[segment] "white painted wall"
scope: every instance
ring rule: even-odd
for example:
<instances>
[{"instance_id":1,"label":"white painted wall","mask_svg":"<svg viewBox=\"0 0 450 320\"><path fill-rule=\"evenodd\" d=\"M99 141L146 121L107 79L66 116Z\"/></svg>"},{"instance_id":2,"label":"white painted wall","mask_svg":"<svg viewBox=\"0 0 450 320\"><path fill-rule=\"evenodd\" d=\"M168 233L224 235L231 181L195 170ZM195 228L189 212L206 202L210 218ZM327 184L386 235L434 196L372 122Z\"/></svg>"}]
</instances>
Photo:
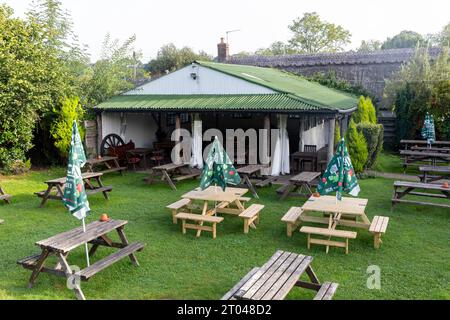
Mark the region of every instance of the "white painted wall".
<instances>
[{"instance_id":1,"label":"white painted wall","mask_svg":"<svg viewBox=\"0 0 450 320\"><path fill-rule=\"evenodd\" d=\"M180 95L187 94L269 94L277 92L270 89L211 69L195 64L193 64L150 82L123 94L127 95L166 94ZM197 73L197 79L193 80L190 73Z\"/></svg>"},{"instance_id":2,"label":"white painted wall","mask_svg":"<svg viewBox=\"0 0 450 320\"><path fill-rule=\"evenodd\" d=\"M302 137L302 146L307 145L316 145L318 150L322 148L326 145L327 145L328 135L328 129L329 123L328 121L324 121L324 122L303 132Z\"/></svg>"},{"instance_id":3,"label":"white painted wall","mask_svg":"<svg viewBox=\"0 0 450 320\"><path fill-rule=\"evenodd\" d=\"M136 147L153 148L153 144L156 140L155 134L157 129L157 125L151 115L151 113L123 113L123 121L126 122L126 128L122 135L122 137L126 144L130 139L134 142ZM107 135L113 133L121 135L121 113L103 112L102 115L102 135L103 139Z\"/></svg>"}]
</instances>

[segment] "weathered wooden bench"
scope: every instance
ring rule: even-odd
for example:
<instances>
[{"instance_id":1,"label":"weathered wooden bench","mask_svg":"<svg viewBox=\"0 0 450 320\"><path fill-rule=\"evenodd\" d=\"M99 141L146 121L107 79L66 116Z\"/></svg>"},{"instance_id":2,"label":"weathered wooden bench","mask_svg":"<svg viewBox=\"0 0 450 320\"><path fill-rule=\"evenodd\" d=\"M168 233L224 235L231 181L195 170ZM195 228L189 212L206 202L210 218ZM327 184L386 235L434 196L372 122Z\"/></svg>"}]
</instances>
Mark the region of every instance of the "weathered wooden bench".
<instances>
[{"instance_id":1,"label":"weathered wooden bench","mask_svg":"<svg viewBox=\"0 0 450 320\"><path fill-rule=\"evenodd\" d=\"M165 207L167 208L171 210L172 210L172 216L173 224L177 224L177 220L176 215L178 214L179 210L186 209L191 202L191 200L187 199L182 199Z\"/></svg>"},{"instance_id":2,"label":"weathered wooden bench","mask_svg":"<svg viewBox=\"0 0 450 320\"><path fill-rule=\"evenodd\" d=\"M338 283L324 282L321 286L318 292L314 298L313 300L332 300L333 297L338 287Z\"/></svg>"},{"instance_id":3,"label":"weathered wooden bench","mask_svg":"<svg viewBox=\"0 0 450 320\"><path fill-rule=\"evenodd\" d=\"M425 197L434 198L439 198L446 199L450 200L450 188L446 188L439 184L427 183L423 183L404 181L394 181L394 192L392 200L392 207L398 203L408 203L413 204L434 206L439 207L450 208L450 204L430 202L425 202L414 200L400 199L408 195L421 196ZM428 192L423 192L413 191L416 189L422 189ZM441 194L436 193L432 193L429 191L440 191Z\"/></svg>"},{"instance_id":4,"label":"weathered wooden bench","mask_svg":"<svg viewBox=\"0 0 450 320\"><path fill-rule=\"evenodd\" d=\"M385 233L388 225L389 219L389 217L381 216L375 216L373 220L369 229L369 233L370 232L374 234L374 247L375 249L379 249L382 242L381 237L381 235Z\"/></svg>"},{"instance_id":5,"label":"weathered wooden bench","mask_svg":"<svg viewBox=\"0 0 450 320\"><path fill-rule=\"evenodd\" d=\"M182 230L183 234L186 234L186 229L191 229L211 232L214 240L216 237L216 225L225 219L222 217L203 215L181 212L176 215L176 218L182 220ZM208 226L203 225L187 223L186 221L191 221L203 223L209 223L212 225Z\"/></svg>"},{"instance_id":6,"label":"weathered wooden bench","mask_svg":"<svg viewBox=\"0 0 450 320\"><path fill-rule=\"evenodd\" d=\"M307 246L309 250L312 243L313 244L318 244L327 246L327 254L328 252L328 246L340 247L345 248L345 253L348 254L348 249L349 239L355 239L357 236L357 232L352 231L334 230L336 229L319 228L315 227L303 226L300 230L301 233L307 234ZM312 238L311 235L316 235L332 237L343 238L345 239L345 242L332 240L328 239L322 239Z\"/></svg>"},{"instance_id":7,"label":"weathered wooden bench","mask_svg":"<svg viewBox=\"0 0 450 320\"><path fill-rule=\"evenodd\" d=\"M292 235L295 230L299 225L301 223L301 219L300 218L303 212L303 210L299 207L291 207L286 214L282 217L281 221L287 223L287 235L288 237L292 237Z\"/></svg>"},{"instance_id":8,"label":"weathered wooden bench","mask_svg":"<svg viewBox=\"0 0 450 320\"><path fill-rule=\"evenodd\" d=\"M325 283L321 284L314 271L311 265L313 257L278 250L263 266L254 268L248 273L230 290L220 300L283 300L290 292L294 287L298 287L316 291L316 300L330 300L339 285L332 283ZM305 273L308 279L302 278Z\"/></svg>"},{"instance_id":9,"label":"weathered wooden bench","mask_svg":"<svg viewBox=\"0 0 450 320\"><path fill-rule=\"evenodd\" d=\"M253 204L248 208L246 209L241 213L239 215L240 218L244 219L244 233L248 233L249 232L249 228L251 227L255 229L256 228L255 223L257 224L259 223L259 219L260 211L266 206L258 204Z\"/></svg>"},{"instance_id":10,"label":"weathered wooden bench","mask_svg":"<svg viewBox=\"0 0 450 320\"><path fill-rule=\"evenodd\" d=\"M236 300L236 298L234 296L250 278L259 270L259 267L255 267L246 275L231 289L220 299L223 300Z\"/></svg>"}]
</instances>

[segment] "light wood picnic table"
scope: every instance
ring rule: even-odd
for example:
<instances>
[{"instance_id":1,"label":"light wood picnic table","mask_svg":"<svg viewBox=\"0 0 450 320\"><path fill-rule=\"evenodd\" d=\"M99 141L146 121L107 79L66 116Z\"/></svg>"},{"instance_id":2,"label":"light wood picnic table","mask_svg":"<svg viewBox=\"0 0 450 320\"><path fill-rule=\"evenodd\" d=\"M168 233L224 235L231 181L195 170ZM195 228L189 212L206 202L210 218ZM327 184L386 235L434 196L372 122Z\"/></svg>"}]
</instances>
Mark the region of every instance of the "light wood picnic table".
<instances>
[{"instance_id":1,"label":"light wood picnic table","mask_svg":"<svg viewBox=\"0 0 450 320\"><path fill-rule=\"evenodd\" d=\"M189 167L189 164L185 163L179 164L171 163L160 166L153 167L151 175L144 180L149 184L153 183L158 173L162 174L161 175L161 180L165 180L169 184L173 190L177 190L175 183L183 180L197 178L201 173L195 171ZM182 173L180 169L183 169L189 173Z\"/></svg>"},{"instance_id":2,"label":"light wood picnic table","mask_svg":"<svg viewBox=\"0 0 450 320\"><path fill-rule=\"evenodd\" d=\"M43 207L48 199L55 200L62 200L64 193L64 186L66 181L66 177L55 179L46 181L47 186L47 190L34 193L40 198L42 198L42 201L39 207ZM112 191L112 186L104 186L101 180L102 173L83 173L82 178L84 182L87 195L89 195L97 193L102 192L106 200L109 198L108 193ZM97 182L94 185L93 181Z\"/></svg>"},{"instance_id":3,"label":"light wood picnic table","mask_svg":"<svg viewBox=\"0 0 450 320\"><path fill-rule=\"evenodd\" d=\"M86 281L99 272L116 262L128 256L135 266L139 265L135 252L143 249L144 244L137 242L129 244L124 231L124 226L129 222L122 220L110 220L106 222L95 221L86 226L86 231L81 227L56 235L47 239L36 242L36 245L41 249L41 253L19 260L17 263L32 271L28 286L30 288L33 286L38 276L41 272L48 273L67 278L70 285L70 289L74 290L76 297L80 300L86 300L80 286L80 281ZM74 270L67 260L69 253L75 249L88 243L93 244L88 255L92 256L100 246L104 246L119 249L111 255L96 262L85 268L78 271ZM56 256L58 260L55 267L46 267L45 262L51 256ZM108 233L116 230L120 238L120 242L115 242L108 237Z\"/></svg>"},{"instance_id":4,"label":"light wood picnic table","mask_svg":"<svg viewBox=\"0 0 450 320\"><path fill-rule=\"evenodd\" d=\"M369 229L371 223L365 212L368 201L368 199L344 197L343 196L341 201L337 201L335 196L324 196L316 197L312 196L306 201L302 207L303 213L301 216L301 221L308 222L327 224L329 228L333 229L338 225L357 228ZM330 214L329 218L307 215L312 212L317 212L328 213Z\"/></svg>"},{"instance_id":5,"label":"light wood picnic table","mask_svg":"<svg viewBox=\"0 0 450 320\"><path fill-rule=\"evenodd\" d=\"M313 181L320 177L321 173L319 172L303 172L290 178L287 184L284 185L277 190L278 193L280 193L280 200L284 199L288 196L292 196L297 195L310 197L314 193L311 189ZM306 193L302 193L303 189L306 189Z\"/></svg>"},{"instance_id":6,"label":"light wood picnic table","mask_svg":"<svg viewBox=\"0 0 450 320\"><path fill-rule=\"evenodd\" d=\"M221 213L233 215L238 215L246 209L240 200L240 198L248 192L248 189L242 188L227 187L224 192L221 187L212 186L204 190L196 189L181 196L184 199L188 199L192 201L198 201L203 202L201 209L201 214L211 216L217 213ZM197 230L197 237L201 236L201 230ZM212 201L214 205L211 209L209 206Z\"/></svg>"},{"instance_id":7,"label":"light wood picnic table","mask_svg":"<svg viewBox=\"0 0 450 320\"><path fill-rule=\"evenodd\" d=\"M244 183L249 189L255 198L259 198L255 188L252 183L251 180L252 177L261 177L261 170L262 170L268 167L268 165L252 164L254 165L250 165L242 167L237 169L237 171L241 177Z\"/></svg>"},{"instance_id":8,"label":"light wood picnic table","mask_svg":"<svg viewBox=\"0 0 450 320\"><path fill-rule=\"evenodd\" d=\"M420 165L419 170L422 174L421 179L421 181L426 183L428 182L432 182L444 179L450 179L450 166L421 166Z\"/></svg>"},{"instance_id":9,"label":"light wood picnic table","mask_svg":"<svg viewBox=\"0 0 450 320\"><path fill-rule=\"evenodd\" d=\"M126 167L121 167L118 161L118 157L108 156L101 156L103 157L92 158L87 160L86 163L87 172L99 172L104 174L112 172L118 172L122 175L123 175L123 171L127 169ZM95 171L102 166L103 166L107 168L106 170L101 170Z\"/></svg>"},{"instance_id":10,"label":"light wood picnic table","mask_svg":"<svg viewBox=\"0 0 450 320\"><path fill-rule=\"evenodd\" d=\"M311 266L314 257L278 250L261 268L255 268L248 274L221 299L224 300L283 300L295 286L308 289L314 290L318 292L314 300L330 300L333 296L338 286L337 284L327 283L321 284L314 271ZM306 281L300 279L305 272L310 280Z\"/></svg>"}]
</instances>

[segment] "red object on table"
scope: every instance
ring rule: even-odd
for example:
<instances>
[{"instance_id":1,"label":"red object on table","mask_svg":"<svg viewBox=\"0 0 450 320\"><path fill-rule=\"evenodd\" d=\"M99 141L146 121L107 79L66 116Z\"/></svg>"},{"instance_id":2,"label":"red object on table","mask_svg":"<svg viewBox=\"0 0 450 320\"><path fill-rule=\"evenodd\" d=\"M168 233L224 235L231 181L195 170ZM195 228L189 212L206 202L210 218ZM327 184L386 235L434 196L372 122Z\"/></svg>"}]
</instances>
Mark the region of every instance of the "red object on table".
<instances>
[{"instance_id":1,"label":"red object on table","mask_svg":"<svg viewBox=\"0 0 450 320\"><path fill-rule=\"evenodd\" d=\"M101 223L102 222L106 222L110 220L110 219L107 214L102 214L100 218Z\"/></svg>"}]
</instances>

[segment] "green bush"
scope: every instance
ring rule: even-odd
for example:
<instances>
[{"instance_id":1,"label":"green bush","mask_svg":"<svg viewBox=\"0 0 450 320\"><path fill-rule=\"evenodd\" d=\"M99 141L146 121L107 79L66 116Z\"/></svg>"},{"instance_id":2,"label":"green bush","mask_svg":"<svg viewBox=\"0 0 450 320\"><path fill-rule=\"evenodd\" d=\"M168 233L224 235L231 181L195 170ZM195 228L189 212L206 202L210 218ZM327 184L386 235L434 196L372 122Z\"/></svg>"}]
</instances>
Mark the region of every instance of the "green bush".
<instances>
[{"instance_id":1,"label":"green bush","mask_svg":"<svg viewBox=\"0 0 450 320\"><path fill-rule=\"evenodd\" d=\"M340 127L339 123L337 121L335 126L334 141L334 145L335 149L336 147L340 141L341 140Z\"/></svg>"},{"instance_id":2,"label":"green bush","mask_svg":"<svg viewBox=\"0 0 450 320\"><path fill-rule=\"evenodd\" d=\"M350 120L349 128L348 128L346 140L347 140L347 146L350 157L352 161L353 166L356 172L359 173L363 172L366 163L368 158L368 152L367 143L362 133L358 131L355 122L352 120Z\"/></svg>"},{"instance_id":3,"label":"green bush","mask_svg":"<svg viewBox=\"0 0 450 320\"><path fill-rule=\"evenodd\" d=\"M358 132L362 133L366 141L368 154L367 160L364 166L366 170L367 169L371 169L374 165L378 156L382 150L383 146L384 130L383 126L381 124L365 123L360 123L356 125Z\"/></svg>"},{"instance_id":4,"label":"green bush","mask_svg":"<svg viewBox=\"0 0 450 320\"><path fill-rule=\"evenodd\" d=\"M377 122L376 110L372 102L371 98L367 97L361 96L358 103L358 108L356 112L352 115L352 119L357 123L361 123L366 122L376 124Z\"/></svg>"},{"instance_id":5,"label":"green bush","mask_svg":"<svg viewBox=\"0 0 450 320\"><path fill-rule=\"evenodd\" d=\"M55 145L63 159L67 158L71 141L73 120L75 120L78 122L83 116L83 110L79 103L79 97L75 97L73 98L65 98L62 102L60 109L54 111L58 116L52 124L51 128L51 132L52 136L55 140ZM83 127L79 125L79 130L82 141L84 137L84 131Z\"/></svg>"}]
</instances>

